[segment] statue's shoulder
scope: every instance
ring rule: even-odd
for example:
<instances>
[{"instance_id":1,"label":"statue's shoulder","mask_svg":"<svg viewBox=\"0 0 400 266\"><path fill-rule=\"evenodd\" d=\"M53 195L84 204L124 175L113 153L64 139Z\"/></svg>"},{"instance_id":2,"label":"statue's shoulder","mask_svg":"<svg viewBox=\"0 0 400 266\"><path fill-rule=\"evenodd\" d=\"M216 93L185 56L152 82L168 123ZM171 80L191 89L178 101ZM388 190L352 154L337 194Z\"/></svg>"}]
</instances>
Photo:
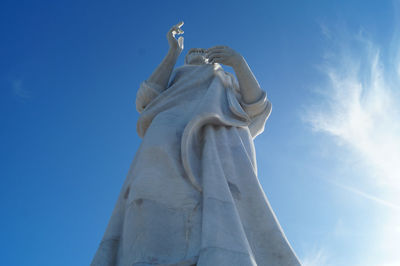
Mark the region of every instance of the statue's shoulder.
<instances>
[{"instance_id":1,"label":"statue's shoulder","mask_svg":"<svg viewBox=\"0 0 400 266\"><path fill-rule=\"evenodd\" d=\"M227 80L228 78L230 85L231 83L234 90L239 90L239 85L235 75L232 73L224 70L224 73Z\"/></svg>"}]
</instances>

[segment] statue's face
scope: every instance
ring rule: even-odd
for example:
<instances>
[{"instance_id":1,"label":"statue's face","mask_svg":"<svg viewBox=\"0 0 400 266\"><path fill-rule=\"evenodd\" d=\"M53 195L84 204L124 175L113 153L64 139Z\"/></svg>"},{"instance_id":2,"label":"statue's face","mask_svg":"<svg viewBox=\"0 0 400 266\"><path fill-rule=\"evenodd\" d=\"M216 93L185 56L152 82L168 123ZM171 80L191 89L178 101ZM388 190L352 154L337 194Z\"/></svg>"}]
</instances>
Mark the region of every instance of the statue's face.
<instances>
[{"instance_id":1,"label":"statue's face","mask_svg":"<svg viewBox=\"0 0 400 266\"><path fill-rule=\"evenodd\" d=\"M206 49L202 48L193 48L188 51L186 56L185 59L185 64L199 65L206 64L208 63L208 59L206 57L205 52L206 54Z\"/></svg>"}]
</instances>

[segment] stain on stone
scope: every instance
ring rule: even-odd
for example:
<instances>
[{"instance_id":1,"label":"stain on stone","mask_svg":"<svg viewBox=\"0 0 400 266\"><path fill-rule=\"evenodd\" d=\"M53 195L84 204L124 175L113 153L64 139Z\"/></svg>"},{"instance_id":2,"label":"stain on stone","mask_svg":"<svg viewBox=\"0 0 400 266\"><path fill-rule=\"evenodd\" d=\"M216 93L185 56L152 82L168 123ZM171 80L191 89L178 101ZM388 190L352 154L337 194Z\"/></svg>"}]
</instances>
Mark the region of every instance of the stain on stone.
<instances>
[{"instance_id":1,"label":"stain on stone","mask_svg":"<svg viewBox=\"0 0 400 266\"><path fill-rule=\"evenodd\" d=\"M129 195L130 191L130 187L128 187L125 192L124 195L124 199L127 199Z\"/></svg>"},{"instance_id":2,"label":"stain on stone","mask_svg":"<svg viewBox=\"0 0 400 266\"><path fill-rule=\"evenodd\" d=\"M149 259L150 263L154 264L158 263L158 259L154 257L149 257Z\"/></svg>"},{"instance_id":3,"label":"stain on stone","mask_svg":"<svg viewBox=\"0 0 400 266\"><path fill-rule=\"evenodd\" d=\"M141 206L143 202L143 199L138 199L134 200L134 201L137 206Z\"/></svg>"},{"instance_id":4,"label":"stain on stone","mask_svg":"<svg viewBox=\"0 0 400 266\"><path fill-rule=\"evenodd\" d=\"M239 200L241 199L241 195L240 191L236 185L230 182L228 182L228 185L232 195L234 199Z\"/></svg>"}]
</instances>

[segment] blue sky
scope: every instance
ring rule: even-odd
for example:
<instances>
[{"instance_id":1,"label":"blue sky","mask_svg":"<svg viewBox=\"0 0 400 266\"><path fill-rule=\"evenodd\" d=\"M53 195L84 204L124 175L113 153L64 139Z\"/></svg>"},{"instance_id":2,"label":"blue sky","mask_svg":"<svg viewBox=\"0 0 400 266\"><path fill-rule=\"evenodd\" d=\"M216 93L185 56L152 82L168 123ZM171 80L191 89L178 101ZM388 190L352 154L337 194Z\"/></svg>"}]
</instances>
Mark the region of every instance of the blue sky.
<instances>
[{"instance_id":1,"label":"blue sky","mask_svg":"<svg viewBox=\"0 0 400 266\"><path fill-rule=\"evenodd\" d=\"M256 139L259 178L289 240L304 265L400 265L400 256L396 249L400 244L400 110L399 1L252 1L246 4L242 1L17 1L3 0L0 4L0 176L0 206L2 210L0 252L3 265L88 265L97 248L140 140L136 133L137 114L134 104L137 88L153 71L167 51L168 45L165 35L170 27L180 21L184 21L185 52L191 47L231 46L245 57L273 105L273 111L263 134ZM177 65L184 63L182 55Z\"/></svg>"}]
</instances>

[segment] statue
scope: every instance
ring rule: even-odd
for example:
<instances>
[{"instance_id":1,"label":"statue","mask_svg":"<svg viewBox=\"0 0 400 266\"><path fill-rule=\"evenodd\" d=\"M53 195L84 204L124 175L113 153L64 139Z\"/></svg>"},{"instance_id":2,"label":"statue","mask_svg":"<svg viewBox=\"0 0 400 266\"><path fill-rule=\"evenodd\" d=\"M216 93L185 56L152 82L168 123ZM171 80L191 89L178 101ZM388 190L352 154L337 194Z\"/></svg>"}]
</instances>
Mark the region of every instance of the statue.
<instances>
[{"instance_id":1,"label":"statue","mask_svg":"<svg viewBox=\"0 0 400 266\"><path fill-rule=\"evenodd\" d=\"M174 66L183 48L183 36L176 40L175 35L183 34L180 22L168 31L169 52L149 78L142 83L137 93L136 106L140 114L137 124L137 131L142 141L131 166L103 238L92 262L92 266L196 265L200 266L265 265L300 265L281 228L258 181L253 139L264 130L265 123L271 111L271 105L243 57L228 46L217 46L207 49L190 49L185 58L185 64L173 71ZM222 69L221 64L232 67L237 78Z\"/></svg>"}]
</instances>

